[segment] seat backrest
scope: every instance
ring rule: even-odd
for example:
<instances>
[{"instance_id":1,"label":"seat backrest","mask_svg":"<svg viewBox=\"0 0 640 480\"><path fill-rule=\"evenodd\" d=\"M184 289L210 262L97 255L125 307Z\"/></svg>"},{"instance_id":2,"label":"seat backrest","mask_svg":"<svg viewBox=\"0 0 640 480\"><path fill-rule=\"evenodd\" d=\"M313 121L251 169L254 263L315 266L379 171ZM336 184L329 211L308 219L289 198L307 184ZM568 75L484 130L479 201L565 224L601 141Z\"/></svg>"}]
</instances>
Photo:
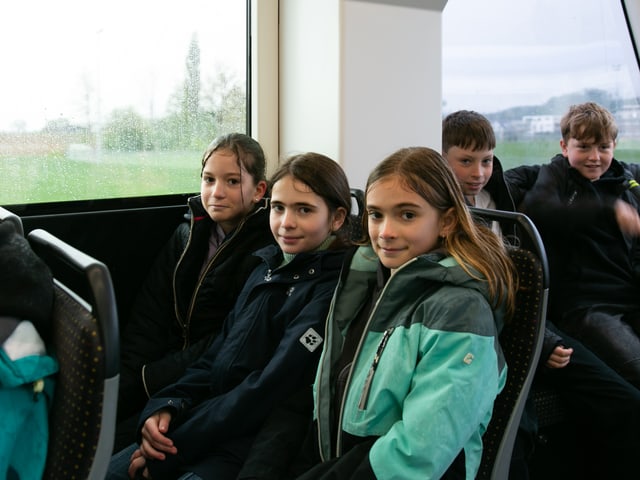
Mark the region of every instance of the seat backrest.
<instances>
[{"instance_id":1,"label":"seat backrest","mask_svg":"<svg viewBox=\"0 0 640 480\"><path fill-rule=\"evenodd\" d=\"M69 245L46 231L38 229L30 232L27 237L33 250L47 263L54 276L53 337L51 352L59 361L59 372L50 417L50 437L44 479L104 479L111 456L114 442L119 373L119 332L115 298L109 270L104 264ZM70 288L70 283L82 287L78 290Z\"/></svg>"},{"instance_id":2,"label":"seat backrest","mask_svg":"<svg viewBox=\"0 0 640 480\"><path fill-rule=\"evenodd\" d=\"M519 286L516 296L516 306L514 318L502 329L499 339L508 368L507 381L505 387L495 400L491 421L483 437L483 454L481 464L476 479L507 479L515 440L525 404L527 400L539 358L544 336L549 282L547 259L543 244L537 229L528 217L521 213L471 208L473 216L484 221L498 221L502 224L513 223L518 234L520 242L515 246L509 246L509 252L518 273Z\"/></svg>"},{"instance_id":3,"label":"seat backrest","mask_svg":"<svg viewBox=\"0 0 640 480\"><path fill-rule=\"evenodd\" d=\"M356 242L361 241L363 236L362 219L364 214L365 202L365 196L363 190L351 187L352 209L350 213L351 217L351 239Z\"/></svg>"},{"instance_id":4,"label":"seat backrest","mask_svg":"<svg viewBox=\"0 0 640 480\"><path fill-rule=\"evenodd\" d=\"M0 206L0 222L4 221L8 221L14 224L17 232L21 235L24 235L24 231L22 222L19 216L8 210Z\"/></svg>"}]
</instances>

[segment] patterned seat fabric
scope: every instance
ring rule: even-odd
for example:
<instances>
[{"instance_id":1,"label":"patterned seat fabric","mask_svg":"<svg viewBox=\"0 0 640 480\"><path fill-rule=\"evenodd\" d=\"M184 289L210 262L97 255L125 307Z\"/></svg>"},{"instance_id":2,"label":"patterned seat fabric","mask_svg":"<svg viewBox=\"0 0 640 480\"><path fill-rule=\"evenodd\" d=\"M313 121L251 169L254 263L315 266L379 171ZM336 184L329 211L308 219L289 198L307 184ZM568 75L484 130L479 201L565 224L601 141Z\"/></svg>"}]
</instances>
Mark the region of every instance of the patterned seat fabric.
<instances>
[{"instance_id":1,"label":"patterned seat fabric","mask_svg":"<svg viewBox=\"0 0 640 480\"><path fill-rule=\"evenodd\" d=\"M540 332L544 325L544 318L546 307L543 269L537 256L528 250L511 248L510 255L517 269L519 278L519 287L516 297L516 310L513 318L500 334L500 342L508 367L507 385L495 400L492 419L483 437L484 447L482 461L476 478L481 479L492 478L495 460L511 422L517 422L513 431L517 429L528 391L525 385L537 363L536 352L537 344L541 339ZM519 413L515 408L519 404Z\"/></svg>"},{"instance_id":2,"label":"patterned seat fabric","mask_svg":"<svg viewBox=\"0 0 640 480\"><path fill-rule=\"evenodd\" d=\"M49 449L45 474L45 478L66 480L85 479L91 470L99 439L102 419L104 384L100 379L105 378L104 348L96 319L90 311L58 285L55 285L55 294L53 320L54 336L53 353L59 361L60 371L57 382L51 416Z\"/></svg>"},{"instance_id":3,"label":"patterned seat fabric","mask_svg":"<svg viewBox=\"0 0 640 480\"><path fill-rule=\"evenodd\" d=\"M58 360L59 370L56 379L56 388L50 412L49 445L43 480L101 480L105 477L113 449L119 378L119 336L117 311L114 291L109 271L106 265L44 230L36 229L29 232L28 239L32 249L50 266L54 279L54 299L52 319L53 339L49 349Z\"/></svg>"}]
</instances>

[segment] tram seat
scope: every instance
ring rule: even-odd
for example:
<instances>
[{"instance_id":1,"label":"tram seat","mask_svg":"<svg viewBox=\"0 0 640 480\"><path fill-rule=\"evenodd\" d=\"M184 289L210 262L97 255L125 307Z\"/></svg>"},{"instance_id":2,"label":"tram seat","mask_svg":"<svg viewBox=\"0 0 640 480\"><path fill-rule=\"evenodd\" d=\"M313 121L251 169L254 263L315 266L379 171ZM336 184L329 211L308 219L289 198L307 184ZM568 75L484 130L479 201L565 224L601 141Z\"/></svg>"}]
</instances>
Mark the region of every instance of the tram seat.
<instances>
[{"instance_id":1,"label":"tram seat","mask_svg":"<svg viewBox=\"0 0 640 480\"><path fill-rule=\"evenodd\" d=\"M520 213L475 208L471 208L474 218L487 222L496 220L515 224L522 245L509 246L509 253L516 267L519 277L519 287L516 297L516 308L514 317L509 324L504 327L499 339L508 367L507 384L495 400L492 418L483 437L484 448L480 467L476 479L484 479L501 480L509 477L509 469L516 435L537 367L544 336L549 280L547 258L542 241L536 228L528 217Z\"/></svg>"},{"instance_id":2,"label":"tram seat","mask_svg":"<svg viewBox=\"0 0 640 480\"><path fill-rule=\"evenodd\" d=\"M543 381L536 381L532 387L531 394L534 406L538 431L538 440L544 439L544 433L545 429L556 426L565 422L569 419L567 407L562 400L558 391L550 385L546 385Z\"/></svg>"},{"instance_id":3,"label":"tram seat","mask_svg":"<svg viewBox=\"0 0 640 480\"><path fill-rule=\"evenodd\" d=\"M355 188L351 188L350 192L351 192L352 201L356 203L352 206L351 217L351 239L354 241L360 241L363 235L362 218L364 214L365 204L365 196L363 190Z\"/></svg>"},{"instance_id":4,"label":"tram seat","mask_svg":"<svg viewBox=\"0 0 640 480\"><path fill-rule=\"evenodd\" d=\"M19 216L8 210L0 206L0 221L8 221L14 224L16 230L20 235L24 235L24 231L22 222Z\"/></svg>"},{"instance_id":5,"label":"tram seat","mask_svg":"<svg viewBox=\"0 0 640 480\"><path fill-rule=\"evenodd\" d=\"M44 230L38 229L30 232L27 237L33 250L47 263L54 276L53 336L52 353L59 361L59 369L50 417L50 437L44 479L104 479L112 452L115 430L117 396L119 381L119 332L115 298L109 270L103 263L80 251Z\"/></svg>"}]
</instances>

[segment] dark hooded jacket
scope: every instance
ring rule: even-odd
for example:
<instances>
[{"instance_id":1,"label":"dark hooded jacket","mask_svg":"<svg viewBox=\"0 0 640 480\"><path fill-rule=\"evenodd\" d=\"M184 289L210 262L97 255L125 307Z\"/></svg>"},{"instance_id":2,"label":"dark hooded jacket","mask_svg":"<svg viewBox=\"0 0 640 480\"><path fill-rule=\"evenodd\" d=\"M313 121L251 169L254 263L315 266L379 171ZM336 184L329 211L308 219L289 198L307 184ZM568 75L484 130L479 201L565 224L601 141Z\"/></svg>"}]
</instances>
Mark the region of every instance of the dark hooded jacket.
<instances>
[{"instance_id":1,"label":"dark hooded jacket","mask_svg":"<svg viewBox=\"0 0 640 480\"><path fill-rule=\"evenodd\" d=\"M496 210L511 211L517 211L520 206L527 191L532 187L536 180L539 166L535 165L523 165L504 171L500 161L495 155L493 158L493 171L491 176L484 188L491 196L496 205ZM519 236L513 225L501 224L502 234L508 237Z\"/></svg>"},{"instance_id":2,"label":"dark hooded jacket","mask_svg":"<svg viewBox=\"0 0 640 480\"><path fill-rule=\"evenodd\" d=\"M637 254L637 240L622 233L615 220L614 203L618 200L623 200L638 209L640 203L629 180L640 179L640 167L613 160L609 169L597 180L592 182L571 167L566 157L558 155L549 164L541 166L536 184L525 198L524 212L529 215L539 229L547 251L551 278L549 306L548 312L551 318L561 319L564 314L598 304L619 305L634 309L640 306L638 297Z\"/></svg>"},{"instance_id":3,"label":"dark hooded jacket","mask_svg":"<svg viewBox=\"0 0 640 480\"><path fill-rule=\"evenodd\" d=\"M275 246L269 246L255 253L261 262L250 276L225 322L223 330L197 363L191 366L177 382L160 391L150 399L140 419L138 434L145 419L160 409L168 409L172 414L169 435L178 450L178 455L168 455L164 461L150 461L148 465L153 479L178 478L178 472L193 471L203 478L215 478L204 460L222 443L255 435L270 412L304 386L312 383L322 346L326 318L346 250L326 250L313 253L300 253L284 266L282 252Z\"/></svg>"},{"instance_id":4,"label":"dark hooded jacket","mask_svg":"<svg viewBox=\"0 0 640 480\"><path fill-rule=\"evenodd\" d=\"M494 156L493 163L493 173L485 188L491 195L496 205L496 209L507 211L521 211L525 196L535 183L540 169L540 165L523 165L504 171L499 159ZM543 365L557 346L564 343L563 338L551 329L546 328L544 334L544 340L539 362ZM502 232L511 243L527 248L526 242L527 236L518 232L516 226L503 223L501 227Z\"/></svg>"},{"instance_id":5,"label":"dark hooded jacket","mask_svg":"<svg viewBox=\"0 0 640 480\"><path fill-rule=\"evenodd\" d=\"M189 364L200 356L220 331L224 320L247 278L259 261L252 253L267 245L276 243L269 229L267 200L263 200L222 243L204 271L200 273L208 252L210 235L214 223L202 206L200 195L189 199L190 221L179 226L155 262L136 300L122 337L122 358L118 415L120 420L139 414L149 397L162 388L179 378Z\"/></svg>"}]
</instances>

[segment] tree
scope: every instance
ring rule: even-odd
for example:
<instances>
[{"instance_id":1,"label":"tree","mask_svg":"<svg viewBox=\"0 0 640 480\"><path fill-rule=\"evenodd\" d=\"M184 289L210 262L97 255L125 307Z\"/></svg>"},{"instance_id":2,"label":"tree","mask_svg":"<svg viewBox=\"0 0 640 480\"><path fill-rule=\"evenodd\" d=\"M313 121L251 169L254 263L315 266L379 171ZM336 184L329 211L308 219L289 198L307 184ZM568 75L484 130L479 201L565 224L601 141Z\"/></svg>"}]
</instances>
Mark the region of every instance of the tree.
<instances>
[{"instance_id":1,"label":"tree","mask_svg":"<svg viewBox=\"0 0 640 480\"><path fill-rule=\"evenodd\" d=\"M183 88L183 93L181 106L181 110L186 132L190 137L187 144L190 144L193 137L198 129L198 115L200 107L200 49L197 34L194 33L191 40L186 60L186 77Z\"/></svg>"},{"instance_id":2,"label":"tree","mask_svg":"<svg viewBox=\"0 0 640 480\"><path fill-rule=\"evenodd\" d=\"M103 130L103 145L106 149L114 151L138 151L147 150L151 147L146 140L146 135L147 129L144 119L132 108L114 110L111 114L110 118L105 124Z\"/></svg>"},{"instance_id":3,"label":"tree","mask_svg":"<svg viewBox=\"0 0 640 480\"><path fill-rule=\"evenodd\" d=\"M214 126L216 131L220 133L231 132L242 132L246 131L246 101L244 88L240 85L234 79L224 72L219 72L215 77L208 85L206 90L203 94L203 109L213 121Z\"/></svg>"}]
</instances>

